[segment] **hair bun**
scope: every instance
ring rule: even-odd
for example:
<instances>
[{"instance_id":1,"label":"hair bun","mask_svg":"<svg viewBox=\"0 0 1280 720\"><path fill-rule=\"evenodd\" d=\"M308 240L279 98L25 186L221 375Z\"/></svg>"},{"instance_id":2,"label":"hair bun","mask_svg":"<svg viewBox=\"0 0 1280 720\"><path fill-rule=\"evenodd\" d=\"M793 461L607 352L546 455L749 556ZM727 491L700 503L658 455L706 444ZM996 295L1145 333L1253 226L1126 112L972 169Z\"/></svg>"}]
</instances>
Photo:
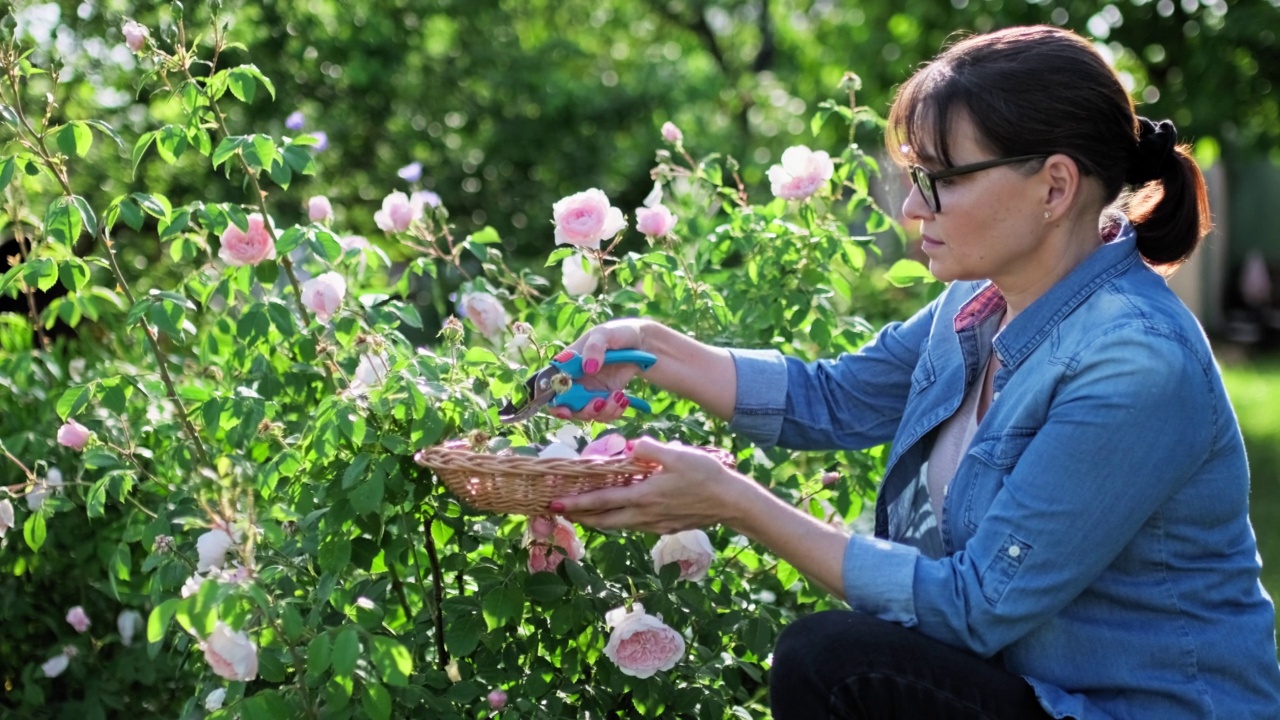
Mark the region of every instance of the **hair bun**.
<instances>
[{"instance_id":1,"label":"hair bun","mask_svg":"<svg viewBox=\"0 0 1280 720\"><path fill-rule=\"evenodd\" d=\"M1138 117L1139 137L1132 154L1129 167L1125 180L1129 185L1139 185L1162 178L1172 159L1177 141L1177 132L1173 123L1167 119L1156 123L1144 117Z\"/></svg>"}]
</instances>

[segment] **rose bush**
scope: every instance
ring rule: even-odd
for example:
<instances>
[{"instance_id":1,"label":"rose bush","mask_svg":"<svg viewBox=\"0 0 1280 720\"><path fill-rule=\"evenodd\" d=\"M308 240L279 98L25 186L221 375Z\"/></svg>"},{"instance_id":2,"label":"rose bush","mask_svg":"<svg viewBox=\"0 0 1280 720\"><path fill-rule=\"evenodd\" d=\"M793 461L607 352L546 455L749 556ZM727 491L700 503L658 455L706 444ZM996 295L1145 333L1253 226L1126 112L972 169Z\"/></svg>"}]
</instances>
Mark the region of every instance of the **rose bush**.
<instances>
[{"instance_id":1,"label":"rose bush","mask_svg":"<svg viewBox=\"0 0 1280 720\"><path fill-rule=\"evenodd\" d=\"M514 427L498 424L497 409L522 381L592 323L623 314L655 316L716 343L781 347L807 357L857 349L871 326L857 314L887 286L863 272L876 235L896 229L871 196L876 166L852 141L835 156L783 164L798 189L775 197L741 183L736 160L710 152L695 160L696 139L664 127L651 177L658 183L653 215L630 223L600 189L584 190L537 212L548 251L544 267L511 267L492 228L461 234L435 195L383 187L381 207L343 207L371 218L387 235L371 241L340 233L324 197L314 154L329 140L289 113L284 134L236 126L236 105L273 100L275 85L252 64L220 65L235 49L219 23L195 33L177 15L171 28L124 28L113 40L139 55L141 92L151 93L153 129L118 129L92 118L61 118L55 77L10 41L0 48L4 120L0 162L6 229L18 238L19 254L0 278L0 292L27 308L0 316L0 391L7 414L0 422L0 606L8 622L0 640L5 712L93 717L131 713L164 717L476 717L501 710L503 717L747 717L764 713L769 651L782 623L831 602L790 567L722 527L677 544L639 534L581 530L561 519L494 516L467 507L412 461L417 449L462 436L494 453L561 444L571 453L617 455L641 432L727 449L742 469L829 522L856 519L881 469L881 453L802 454L754 449L683 401L643 388L654 415L630 415L617 436L540 415ZM100 198L91 171L94 162L191 168L241 194L239 202L172 196L144 186ZM851 103L824 105L812 124L874 118ZM594 287L566 272L585 255ZM301 223L274 223L289 208L307 208ZM908 263L889 272L895 280L919 273ZM558 286L545 268L565 268ZM837 467L845 482L823 483ZM163 251L145 255L145 238ZM76 337L46 335L59 326Z\"/></svg>"}]
</instances>

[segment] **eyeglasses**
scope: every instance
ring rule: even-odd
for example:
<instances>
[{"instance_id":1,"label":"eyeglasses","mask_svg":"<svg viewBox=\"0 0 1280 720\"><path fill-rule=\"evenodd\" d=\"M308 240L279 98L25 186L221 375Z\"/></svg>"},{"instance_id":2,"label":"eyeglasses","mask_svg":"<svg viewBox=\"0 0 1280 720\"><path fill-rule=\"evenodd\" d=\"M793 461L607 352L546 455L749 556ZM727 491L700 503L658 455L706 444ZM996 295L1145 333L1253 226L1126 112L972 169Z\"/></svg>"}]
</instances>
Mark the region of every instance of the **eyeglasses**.
<instances>
[{"instance_id":1,"label":"eyeglasses","mask_svg":"<svg viewBox=\"0 0 1280 720\"><path fill-rule=\"evenodd\" d=\"M918 165L911 165L909 170L912 181L919 190L926 203L932 212L936 213L941 211L936 185L937 181L1008 164L1046 158L1046 154L1035 154L988 160L970 164L953 167L935 172L930 172Z\"/></svg>"}]
</instances>

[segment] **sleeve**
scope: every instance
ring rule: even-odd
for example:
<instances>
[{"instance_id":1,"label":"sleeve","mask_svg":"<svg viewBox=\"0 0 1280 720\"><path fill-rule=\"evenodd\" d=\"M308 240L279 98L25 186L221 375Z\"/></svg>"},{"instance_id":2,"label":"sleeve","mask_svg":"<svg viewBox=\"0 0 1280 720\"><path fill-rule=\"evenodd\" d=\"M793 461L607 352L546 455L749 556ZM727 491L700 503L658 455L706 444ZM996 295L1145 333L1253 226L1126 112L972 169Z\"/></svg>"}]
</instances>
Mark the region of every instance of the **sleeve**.
<instances>
[{"instance_id":1,"label":"sleeve","mask_svg":"<svg viewBox=\"0 0 1280 720\"><path fill-rule=\"evenodd\" d=\"M941 296L905 322L889 324L858 352L807 363L775 351L731 350L737 374L737 394L731 428L765 447L779 446L803 450L868 448L890 441L898 427L910 390L912 376L931 331Z\"/></svg>"},{"instance_id":2,"label":"sleeve","mask_svg":"<svg viewBox=\"0 0 1280 720\"><path fill-rule=\"evenodd\" d=\"M989 657L1052 617L1093 583L1116 558L1163 503L1195 474L1212 451L1212 428L1220 422L1209 379L1211 371L1176 338L1154 335L1150 329L1142 333L1113 333L1080 353L1080 366L1062 381L1044 425L1032 436L969 542L954 555L935 560L898 548L887 550L866 538L854 537L846 547L844 585L850 605L912 627L951 645Z\"/></svg>"}]
</instances>

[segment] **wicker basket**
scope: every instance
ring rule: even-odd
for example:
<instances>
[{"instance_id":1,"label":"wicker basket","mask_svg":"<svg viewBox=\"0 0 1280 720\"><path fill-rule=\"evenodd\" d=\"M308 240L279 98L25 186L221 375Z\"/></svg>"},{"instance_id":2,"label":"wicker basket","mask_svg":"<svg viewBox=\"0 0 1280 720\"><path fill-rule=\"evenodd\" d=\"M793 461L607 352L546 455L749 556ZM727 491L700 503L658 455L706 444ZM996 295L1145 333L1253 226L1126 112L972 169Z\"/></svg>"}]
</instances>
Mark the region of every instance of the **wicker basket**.
<instances>
[{"instance_id":1,"label":"wicker basket","mask_svg":"<svg viewBox=\"0 0 1280 720\"><path fill-rule=\"evenodd\" d=\"M532 515L545 514L552 499L603 488L627 486L647 479L659 466L637 462L629 457L542 458L514 455L499 455L473 452L466 440L456 440L419 451L414 457L417 464L430 468L457 497L473 508L496 513ZM732 455L717 448L701 448L728 468L736 467Z\"/></svg>"}]
</instances>

